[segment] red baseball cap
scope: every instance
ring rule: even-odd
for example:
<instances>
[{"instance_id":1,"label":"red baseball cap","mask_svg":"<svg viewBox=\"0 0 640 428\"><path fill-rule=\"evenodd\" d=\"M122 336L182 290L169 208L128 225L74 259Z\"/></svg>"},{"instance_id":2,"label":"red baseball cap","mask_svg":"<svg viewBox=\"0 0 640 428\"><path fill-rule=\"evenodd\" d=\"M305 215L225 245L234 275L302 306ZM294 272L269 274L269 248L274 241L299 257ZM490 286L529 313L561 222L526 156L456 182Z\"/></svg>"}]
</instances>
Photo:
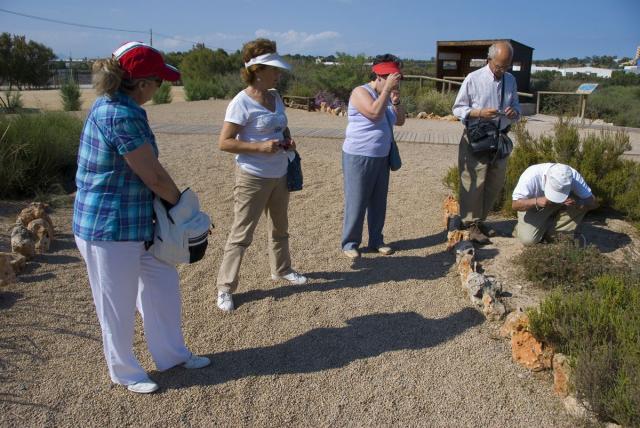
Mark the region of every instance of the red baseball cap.
<instances>
[{"instance_id":1,"label":"red baseball cap","mask_svg":"<svg viewBox=\"0 0 640 428\"><path fill-rule=\"evenodd\" d=\"M372 70L375 74L380 75L386 75L394 73L402 73L397 63L392 61L387 62L383 62L376 64L372 66Z\"/></svg>"},{"instance_id":2,"label":"red baseball cap","mask_svg":"<svg viewBox=\"0 0 640 428\"><path fill-rule=\"evenodd\" d=\"M157 77L164 80L171 81L176 81L180 79L180 72L174 67L165 63L160 52L149 45L141 42L128 42L121 46L113 52L113 56L119 63L125 73L125 77L132 79L151 77Z\"/></svg>"}]
</instances>

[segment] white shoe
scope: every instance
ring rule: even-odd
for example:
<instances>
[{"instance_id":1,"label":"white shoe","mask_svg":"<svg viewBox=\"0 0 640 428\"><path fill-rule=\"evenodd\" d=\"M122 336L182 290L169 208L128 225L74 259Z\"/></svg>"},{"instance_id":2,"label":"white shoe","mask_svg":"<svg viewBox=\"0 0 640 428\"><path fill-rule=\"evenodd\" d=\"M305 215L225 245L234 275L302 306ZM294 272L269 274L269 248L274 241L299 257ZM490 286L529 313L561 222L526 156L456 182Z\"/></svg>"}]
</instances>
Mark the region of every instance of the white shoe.
<instances>
[{"instance_id":1,"label":"white shoe","mask_svg":"<svg viewBox=\"0 0 640 428\"><path fill-rule=\"evenodd\" d=\"M208 366L211 362L209 358L192 354L187 361L181 365L186 369L199 369Z\"/></svg>"},{"instance_id":2,"label":"white shoe","mask_svg":"<svg viewBox=\"0 0 640 428\"><path fill-rule=\"evenodd\" d=\"M358 259L360 256L360 252L356 248L352 249L343 250L344 255L353 260Z\"/></svg>"},{"instance_id":3,"label":"white shoe","mask_svg":"<svg viewBox=\"0 0 640 428\"><path fill-rule=\"evenodd\" d=\"M289 274L281 276L276 275L272 274L271 276L273 280L279 280L284 279L295 285L301 285L306 283L308 278L292 270Z\"/></svg>"},{"instance_id":4,"label":"white shoe","mask_svg":"<svg viewBox=\"0 0 640 428\"><path fill-rule=\"evenodd\" d=\"M132 392L143 394L147 394L155 392L159 388L158 384L147 378L146 380L141 381L128 385L127 384L127 389Z\"/></svg>"},{"instance_id":5,"label":"white shoe","mask_svg":"<svg viewBox=\"0 0 640 428\"><path fill-rule=\"evenodd\" d=\"M217 301L217 305L219 309L229 312L234 310L234 306L231 292L218 291Z\"/></svg>"}]
</instances>

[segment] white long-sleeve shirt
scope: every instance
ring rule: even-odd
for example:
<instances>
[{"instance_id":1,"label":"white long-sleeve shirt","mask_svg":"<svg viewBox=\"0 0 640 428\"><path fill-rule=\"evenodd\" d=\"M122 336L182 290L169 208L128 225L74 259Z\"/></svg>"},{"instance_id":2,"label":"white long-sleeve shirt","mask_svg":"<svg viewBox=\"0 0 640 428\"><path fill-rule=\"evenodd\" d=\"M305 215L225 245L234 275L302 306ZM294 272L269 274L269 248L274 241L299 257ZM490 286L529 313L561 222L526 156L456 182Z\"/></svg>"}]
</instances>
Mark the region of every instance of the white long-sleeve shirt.
<instances>
[{"instance_id":1,"label":"white long-sleeve shirt","mask_svg":"<svg viewBox=\"0 0 640 428\"><path fill-rule=\"evenodd\" d=\"M500 128L503 129L520 119L521 111L518 98L516 80L512 74L505 72L504 79L496 79L488 64L487 65L467 75L462 84L455 101L453 108L453 114L460 119L460 121L468 125L472 125L482 120L478 118L470 118L469 114L472 109L492 108L499 109L500 105L500 99L503 80L505 85L504 98L502 109L503 111L510 106L519 113L515 119L510 119L505 116L498 116L492 120L498 125L498 119L500 122Z\"/></svg>"}]
</instances>

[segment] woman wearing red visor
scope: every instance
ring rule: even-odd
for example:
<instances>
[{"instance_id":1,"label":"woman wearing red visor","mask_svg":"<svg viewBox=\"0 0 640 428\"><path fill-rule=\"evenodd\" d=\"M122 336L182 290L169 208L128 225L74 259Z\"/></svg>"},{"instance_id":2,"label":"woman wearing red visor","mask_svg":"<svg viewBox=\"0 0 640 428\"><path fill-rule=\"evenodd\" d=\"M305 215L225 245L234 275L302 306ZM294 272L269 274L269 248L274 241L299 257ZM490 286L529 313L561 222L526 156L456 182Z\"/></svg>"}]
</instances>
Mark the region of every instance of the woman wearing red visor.
<instances>
[{"instance_id":1,"label":"woman wearing red visor","mask_svg":"<svg viewBox=\"0 0 640 428\"><path fill-rule=\"evenodd\" d=\"M389 179L389 155L393 133L393 125L403 125L405 120L405 111L400 102L399 83L402 77L398 58L389 54L376 57L372 66L373 78L370 82L354 89L349 100L348 113L348 122L343 150L344 201L345 205L342 240L342 250L347 257L354 259L360 257L359 246L361 244L364 219L366 212L369 232L368 248L384 255L392 254L393 249L385 244L382 233L385 220Z\"/></svg>"}]
</instances>

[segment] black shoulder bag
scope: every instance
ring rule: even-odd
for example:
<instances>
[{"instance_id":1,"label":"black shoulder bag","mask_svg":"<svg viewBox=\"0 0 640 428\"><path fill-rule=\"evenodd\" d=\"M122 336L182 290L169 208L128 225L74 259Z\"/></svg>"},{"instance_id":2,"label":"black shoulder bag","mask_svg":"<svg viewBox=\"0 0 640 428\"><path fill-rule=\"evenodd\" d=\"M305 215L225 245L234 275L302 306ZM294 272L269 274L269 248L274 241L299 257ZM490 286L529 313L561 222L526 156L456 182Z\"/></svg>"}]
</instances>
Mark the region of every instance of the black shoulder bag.
<instances>
[{"instance_id":1,"label":"black shoulder bag","mask_svg":"<svg viewBox=\"0 0 640 428\"><path fill-rule=\"evenodd\" d=\"M507 158L513 149L513 143L507 134L510 128L500 131L500 116L497 125L492 121L481 121L471 126L466 127L467 138L473 154L494 154L493 160ZM502 80L501 95L499 111L502 111L504 101L505 83L505 79L503 74Z\"/></svg>"}]
</instances>

